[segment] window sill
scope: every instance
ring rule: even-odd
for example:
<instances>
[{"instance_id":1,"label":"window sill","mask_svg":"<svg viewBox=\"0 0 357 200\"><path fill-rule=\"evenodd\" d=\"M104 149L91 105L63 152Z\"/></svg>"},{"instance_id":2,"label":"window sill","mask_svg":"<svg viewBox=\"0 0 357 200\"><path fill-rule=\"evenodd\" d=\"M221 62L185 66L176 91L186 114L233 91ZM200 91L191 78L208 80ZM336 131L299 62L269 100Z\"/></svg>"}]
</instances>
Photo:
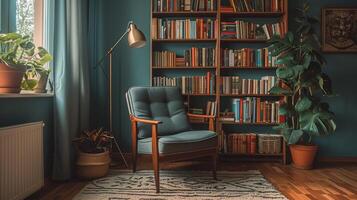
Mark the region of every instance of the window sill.
<instances>
[{"instance_id":1,"label":"window sill","mask_svg":"<svg viewBox=\"0 0 357 200\"><path fill-rule=\"evenodd\" d=\"M0 94L0 99L3 98L50 98L54 96L54 94L52 93L35 93L32 91L21 91L21 92L17 94L18 93L6 93Z\"/></svg>"}]
</instances>

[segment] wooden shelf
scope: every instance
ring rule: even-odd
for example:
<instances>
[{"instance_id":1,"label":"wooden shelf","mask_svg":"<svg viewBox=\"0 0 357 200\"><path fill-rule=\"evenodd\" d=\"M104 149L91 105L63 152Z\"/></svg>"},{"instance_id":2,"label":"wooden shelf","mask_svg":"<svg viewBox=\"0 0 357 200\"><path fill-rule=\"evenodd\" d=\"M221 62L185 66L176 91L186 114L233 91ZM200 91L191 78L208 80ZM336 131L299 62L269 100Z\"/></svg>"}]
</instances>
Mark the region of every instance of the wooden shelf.
<instances>
[{"instance_id":1,"label":"wooden shelf","mask_svg":"<svg viewBox=\"0 0 357 200\"><path fill-rule=\"evenodd\" d=\"M221 42L224 43L265 43L269 41L266 39L221 39Z\"/></svg>"},{"instance_id":2,"label":"wooden shelf","mask_svg":"<svg viewBox=\"0 0 357 200\"><path fill-rule=\"evenodd\" d=\"M282 15L285 13L281 12L221 12L221 14L222 18L229 17L262 17L270 17L272 18L284 16Z\"/></svg>"},{"instance_id":3,"label":"wooden shelf","mask_svg":"<svg viewBox=\"0 0 357 200\"><path fill-rule=\"evenodd\" d=\"M243 70L275 70L278 68L276 67L252 67L246 66L248 67L231 66L221 66L220 70L221 69L228 70L228 69Z\"/></svg>"},{"instance_id":4,"label":"wooden shelf","mask_svg":"<svg viewBox=\"0 0 357 200\"><path fill-rule=\"evenodd\" d=\"M222 124L240 125L253 125L268 126L273 126L280 125L280 123L266 123L262 122L248 123L244 123L229 121L218 121Z\"/></svg>"},{"instance_id":5,"label":"wooden shelf","mask_svg":"<svg viewBox=\"0 0 357 200\"><path fill-rule=\"evenodd\" d=\"M197 11L193 12L181 11L177 11L173 12L154 12L152 13L153 17L216 17L217 15L217 11Z\"/></svg>"},{"instance_id":6,"label":"wooden shelf","mask_svg":"<svg viewBox=\"0 0 357 200\"><path fill-rule=\"evenodd\" d=\"M181 94L184 96L216 96L216 94Z\"/></svg>"},{"instance_id":7,"label":"wooden shelf","mask_svg":"<svg viewBox=\"0 0 357 200\"><path fill-rule=\"evenodd\" d=\"M220 153L220 155L225 156L238 156L253 157L280 157L284 154L279 153L281 154L258 154L260 153L256 154L247 154L231 153Z\"/></svg>"},{"instance_id":8,"label":"wooden shelf","mask_svg":"<svg viewBox=\"0 0 357 200\"><path fill-rule=\"evenodd\" d=\"M284 95L280 95L266 94L220 94L220 96L225 97L284 97Z\"/></svg>"},{"instance_id":9,"label":"wooden shelf","mask_svg":"<svg viewBox=\"0 0 357 200\"><path fill-rule=\"evenodd\" d=\"M218 40L214 39L153 39L152 42L155 43L214 43Z\"/></svg>"},{"instance_id":10,"label":"wooden shelf","mask_svg":"<svg viewBox=\"0 0 357 200\"><path fill-rule=\"evenodd\" d=\"M188 66L164 67L150 66L150 77L152 81L154 76L166 76L170 77L177 76L183 76L183 74L202 74L208 72L214 74L216 78L215 83L216 94L183 94L186 104L189 108L204 105L208 101L217 101L217 113L223 112L222 108L229 105L221 105L226 103L229 98L260 97L269 100L277 100L284 95L256 94L221 94L219 91L221 84L220 80L222 76L229 75L235 72L242 72L251 73L252 77L255 73L262 74L271 75L278 67L262 67L244 66L246 67L236 66L232 67L219 65L222 61L221 49L229 47L236 48L252 48L252 46L267 46L268 39L225 39L221 38L221 23L227 21L234 21L238 19L245 20L263 20L268 23L278 21L284 21L284 32L288 31L288 0L282 0L282 8L281 12L222 12L221 5L226 6L226 2L222 0L216 0L218 11L191 11L159 12L155 12L151 11L151 18L185 19L190 18L194 20L198 18L209 18L217 20L218 28L216 38L212 39L151 39L150 52L150 63L152 63L153 57L153 52L166 50L169 51L181 52L192 47L212 47L216 48L215 55L217 66L206 66L196 67ZM252 161L281 161L286 164L286 147L284 144L282 150L282 154L276 154L272 155L266 154L258 154L252 155L229 153L221 153L223 159L227 159L231 160L238 159ZM279 125L279 123L239 123L231 121L220 121L217 116L215 125L216 131L219 132L223 129L243 127L252 131L256 128L268 129L271 126ZM191 122L197 126L204 126L208 122Z\"/></svg>"},{"instance_id":11,"label":"wooden shelf","mask_svg":"<svg viewBox=\"0 0 357 200\"><path fill-rule=\"evenodd\" d=\"M178 70L193 69L216 69L216 67L208 66L192 67L180 66L178 67L152 67L153 70Z\"/></svg>"}]
</instances>

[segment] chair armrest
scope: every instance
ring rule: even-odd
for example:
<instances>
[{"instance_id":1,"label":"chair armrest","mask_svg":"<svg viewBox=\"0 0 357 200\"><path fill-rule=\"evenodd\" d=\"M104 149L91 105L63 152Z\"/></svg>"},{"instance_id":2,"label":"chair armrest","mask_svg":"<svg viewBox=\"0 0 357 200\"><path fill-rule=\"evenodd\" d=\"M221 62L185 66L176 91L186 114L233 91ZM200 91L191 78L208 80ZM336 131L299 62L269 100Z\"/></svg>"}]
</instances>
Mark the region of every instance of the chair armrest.
<instances>
[{"instance_id":1,"label":"chair armrest","mask_svg":"<svg viewBox=\"0 0 357 200\"><path fill-rule=\"evenodd\" d=\"M188 113L187 115L190 117L203 118L205 118L212 119L216 117L213 115L206 115L194 114Z\"/></svg>"},{"instance_id":2,"label":"chair armrest","mask_svg":"<svg viewBox=\"0 0 357 200\"><path fill-rule=\"evenodd\" d=\"M144 119L136 117L132 115L130 117L131 121L144 123L148 124L155 125L162 123L161 121L155 120Z\"/></svg>"}]
</instances>

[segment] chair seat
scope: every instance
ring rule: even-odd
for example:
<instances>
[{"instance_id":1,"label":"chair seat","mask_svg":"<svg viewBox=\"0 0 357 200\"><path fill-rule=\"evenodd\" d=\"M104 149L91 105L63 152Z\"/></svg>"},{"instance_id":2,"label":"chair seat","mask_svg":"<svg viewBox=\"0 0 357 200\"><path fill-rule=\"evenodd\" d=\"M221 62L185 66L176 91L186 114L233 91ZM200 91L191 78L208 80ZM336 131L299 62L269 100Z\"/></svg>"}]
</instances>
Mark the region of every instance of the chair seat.
<instances>
[{"instance_id":1,"label":"chair seat","mask_svg":"<svg viewBox=\"0 0 357 200\"><path fill-rule=\"evenodd\" d=\"M217 148L217 135L215 132L204 130L197 131L188 131L175 134L166 136L161 136L158 141L158 150L160 154L182 153L196 151L204 149L213 148ZM152 138L146 138L138 140L138 154L152 154Z\"/></svg>"}]
</instances>

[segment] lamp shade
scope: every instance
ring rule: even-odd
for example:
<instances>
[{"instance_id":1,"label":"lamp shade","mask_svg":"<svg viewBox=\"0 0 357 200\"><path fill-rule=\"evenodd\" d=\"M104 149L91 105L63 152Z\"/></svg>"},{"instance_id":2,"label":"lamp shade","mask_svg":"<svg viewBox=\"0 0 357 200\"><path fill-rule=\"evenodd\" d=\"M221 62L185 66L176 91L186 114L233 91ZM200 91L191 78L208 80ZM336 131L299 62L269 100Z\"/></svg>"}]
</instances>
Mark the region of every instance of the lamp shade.
<instances>
[{"instance_id":1,"label":"lamp shade","mask_svg":"<svg viewBox=\"0 0 357 200\"><path fill-rule=\"evenodd\" d=\"M129 47L134 48L140 48L144 46L145 46L146 40L145 35L137 28L135 24L131 23L130 22L129 29L130 29L128 35L128 43Z\"/></svg>"}]
</instances>

